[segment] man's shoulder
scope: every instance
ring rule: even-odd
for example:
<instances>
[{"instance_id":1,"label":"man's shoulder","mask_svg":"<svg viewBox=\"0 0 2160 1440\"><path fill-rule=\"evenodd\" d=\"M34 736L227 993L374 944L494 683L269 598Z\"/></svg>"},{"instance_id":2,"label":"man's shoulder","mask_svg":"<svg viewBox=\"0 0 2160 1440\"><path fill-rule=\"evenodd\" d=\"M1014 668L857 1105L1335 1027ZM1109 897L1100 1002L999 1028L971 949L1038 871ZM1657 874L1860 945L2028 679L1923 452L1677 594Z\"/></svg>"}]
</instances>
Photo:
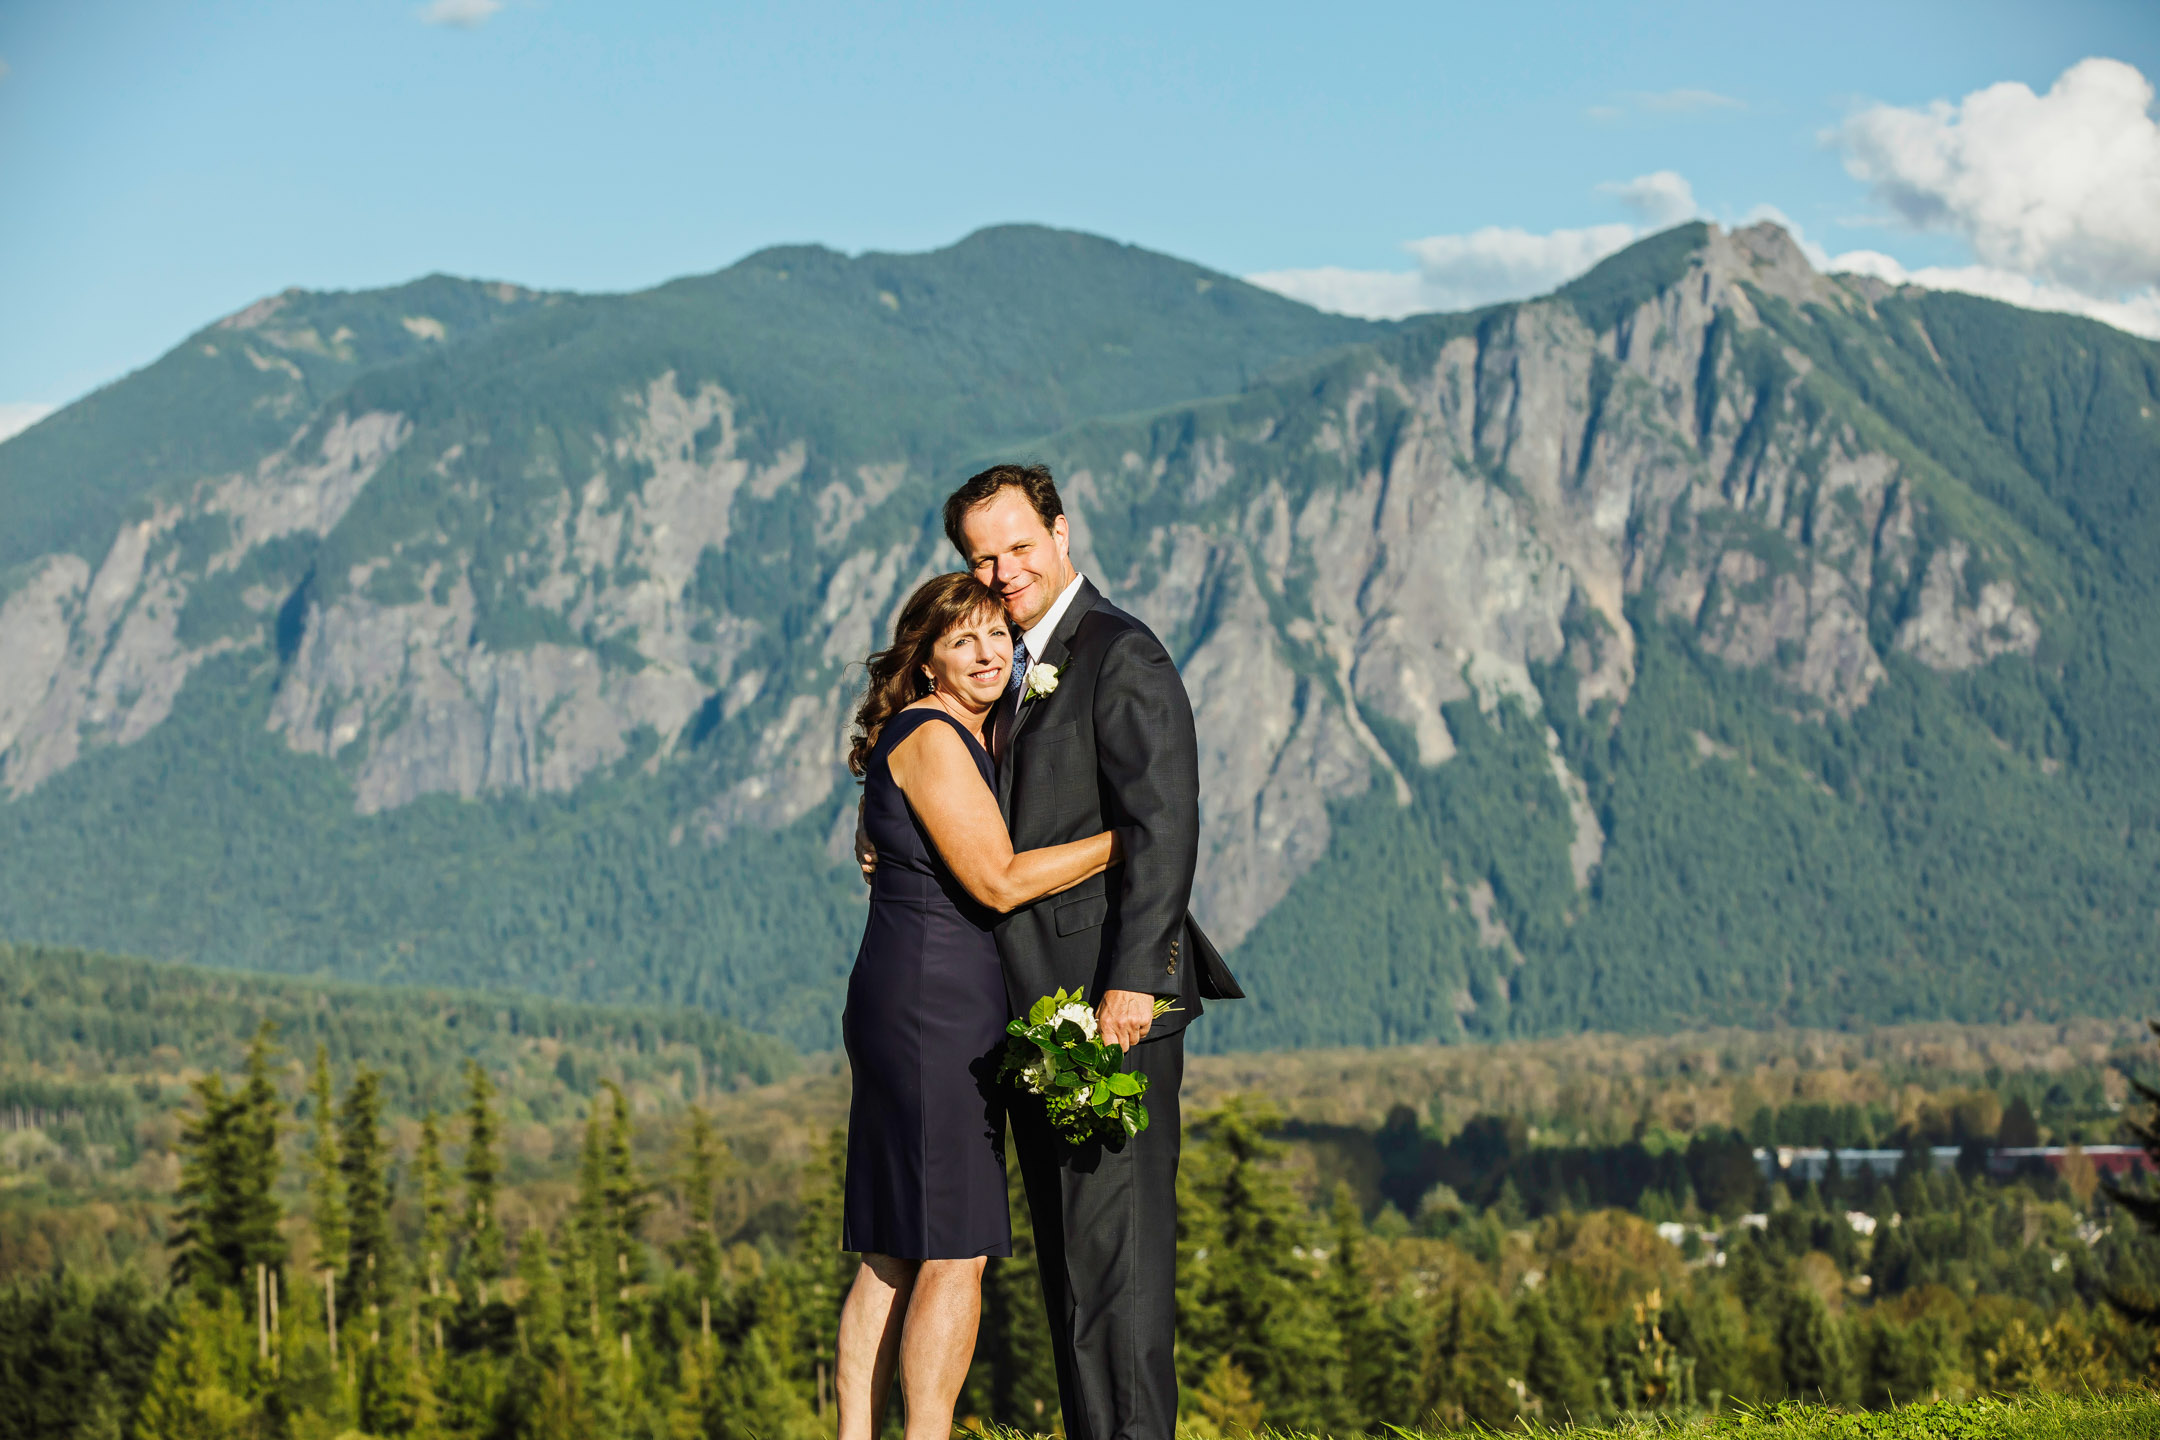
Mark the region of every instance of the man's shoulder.
<instances>
[{"instance_id":1,"label":"man's shoulder","mask_svg":"<svg viewBox=\"0 0 2160 1440\"><path fill-rule=\"evenodd\" d=\"M1145 622L1118 607L1098 593L1094 602L1078 620L1073 635L1073 644L1076 649L1083 645L1106 648L1128 636L1137 635L1158 648L1162 648L1159 640Z\"/></svg>"}]
</instances>

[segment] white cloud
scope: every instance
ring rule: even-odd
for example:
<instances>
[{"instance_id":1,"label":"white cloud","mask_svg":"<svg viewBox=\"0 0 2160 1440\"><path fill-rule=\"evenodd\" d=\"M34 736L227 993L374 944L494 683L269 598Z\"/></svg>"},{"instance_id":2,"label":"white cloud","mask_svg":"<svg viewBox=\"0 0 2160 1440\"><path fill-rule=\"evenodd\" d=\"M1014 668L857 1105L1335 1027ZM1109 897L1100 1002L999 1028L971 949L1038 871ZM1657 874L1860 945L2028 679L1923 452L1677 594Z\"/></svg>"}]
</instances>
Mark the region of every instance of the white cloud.
<instances>
[{"instance_id":1,"label":"white cloud","mask_svg":"<svg viewBox=\"0 0 2160 1440\"><path fill-rule=\"evenodd\" d=\"M1624 206L1639 216L1644 224L1654 229L1662 229L1694 217L1699 211L1690 184L1675 171L1666 170L1643 175L1625 182L1608 182L1597 187L1598 192L1614 196Z\"/></svg>"},{"instance_id":2,"label":"white cloud","mask_svg":"<svg viewBox=\"0 0 2160 1440\"><path fill-rule=\"evenodd\" d=\"M1860 250L1837 255L1821 267L1829 271L1873 276L1893 284L1911 284L1934 290L1956 291L1984 296L2025 308L2083 315L2148 338L2160 339L2160 290L2150 287L2113 299L2097 298L2071 287L1988 266L1932 266L1910 271L1891 256L1876 251Z\"/></svg>"},{"instance_id":3,"label":"white cloud","mask_svg":"<svg viewBox=\"0 0 2160 1440\"><path fill-rule=\"evenodd\" d=\"M1634 94L1627 98L1646 112L1664 114L1693 114L1719 110L1734 110L1747 108L1741 100L1709 90L1682 88L1663 92Z\"/></svg>"},{"instance_id":4,"label":"white cloud","mask_svg":"<svg viewBox=\"0 0 2160 1440\"><path fill-rule=\"evenodd\" d=\"M32 402L0 402L0 441L4 441L32 426L54 410L54 405Z\"/></svg>"},{"instance_id":5,"label":"white cloud","mask_svg":"<svg viewBox=\"0 0 2160 1440\"><path fill-rule=\"evenodd\" d=\"M1982 269L2024 278L2039 289L2063 288L2098 301L2121 301L2127 293L2160 286L2160 128L2150 115L2155 89L2137 69L2120 61L2091 57L2067 69L2043 96L2014 81L1986 87L1955 103L1938 101L1923 109L1877 105L1857 113L1827 137L1844 151L1847 168L1908 226L1957 232L1968 240Z\"/></svg>"},{"instance_id":6,"label":"white cloud","mask_svg":"<svg viewBox=\"0 0 2160 1440\"><path fill-rule=\"evenodd\" d=\"M1681 88L1660 92L1630 92L1619 98L1621 102L1593 105L1586 108L1585 116L1600 123L1613 123L1626 118L1630 112L1661 116L1693 116L1718 111L1747 109L1745 102L1718 92L1696 88Z\"/></svg>"},{"instance_id":7,"label":"white cloud","mask_svg":"<svg viewBox=\"0 0 2160 1440\"><path fill-rule=\"evenodd\" d=\"M1405 244L1418 265L1414 271L1360 271L1334 267L1266 272L1245 277L1252 283L1325 310L1374 318L1398 318L1412 314L1463 309L1547 292L1636 239L1636 229L1624 223L1540 233L1489 226L1465 235L1437 235Z\"/></svg>"},{"instance_id":8,"label":"white cloud","mask_svg":"<svg viewBox=\"0 0 2160 1440\"><path fill-rule=\"evenodd\" d=\"M503 0L431 0L420 11L421 20L426 24L467 29L478 28L503 8Z\"/></svg>"},{"instance_id":9,"label":"white cloud","mask_svg":"<svg viewBox=\"0 0 2160 1440\"><path fill-rule=\"evenodd\" d=\"M1486 227L1467 234L1432 236L1404 244L1416 267L1405 271L1372 271L1330 267L1265 272L1246 276L1250 282L1328 311L1374 318L1398 318L1412 314L1465 309L1548 292L1643 235L1698 213L1689 182L1673 171L1661 171L1598 187L1643 218L1644 229L1623 222L1537 234L1516 228Z\"/></svg>"}]
</instances>

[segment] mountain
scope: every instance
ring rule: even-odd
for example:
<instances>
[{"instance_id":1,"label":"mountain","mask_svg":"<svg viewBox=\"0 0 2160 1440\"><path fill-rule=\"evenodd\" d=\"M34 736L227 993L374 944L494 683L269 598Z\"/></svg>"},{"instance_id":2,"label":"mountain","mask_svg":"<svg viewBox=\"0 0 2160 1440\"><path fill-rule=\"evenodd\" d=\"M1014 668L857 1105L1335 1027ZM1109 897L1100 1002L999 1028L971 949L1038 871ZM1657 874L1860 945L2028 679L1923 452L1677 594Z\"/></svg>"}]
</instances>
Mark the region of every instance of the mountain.
<instances>
[{"instance_id":1,"label":"mountain","mask_svg":"<svg viewBox=\"0 0 2160 1440\"><path fill-rule=\"evenodd\" d=\"M467 1060L478 1060L510 1095L516 1120L553 1120L580 1112L600 1075L663 1089L682 1099L771 1083L799 1071L799 1058L782 1045L706 1013L577 1004L529 995L373 987L180 966L59 948L0 944L0 1050L10 1061L0 1072L0 1109L40 1124L40 1114L88 1119L90 1141L131 1148L142 1140L140 1124L181 1096L183 1083L211 1070L233 1070L260 1024L271 1023L281 1069L299 1079L319 1044L341 1077L362 1064L382 1070L389 1107L407 1116L458 1109Z\"/></svg>"},{"instance_id":2,"label":"mountain","mask_svg":"<svg viewBox=\"0 0 2160 1440\"><path fill-rule=\"evenodd\" d=\"M1644 241L1546 299L1384 326L1323 315L1201 268L1085 236L1008 227L920 257L783 249L636 296L561 296L442 280L354 296L278 296L197 335L159 362L0 447L0 933L256 968L706 1007L803 1045L831 1044L862 898L843 862L851 793L837 760L858 662L914 579L951 564L933 515L943 491L989 455L1039 455L1060 473L1086 571L1165 636L1193 692L1202 735L1205 843L1196 905L1256 995L1203 1027L1217 1047L1402 1042L1585 1029L2119 1013L2155 970L2154 711L2160 348L2089 322L1812 272L1783 231L1691 225Z\"/></svg>"}]
</instances>

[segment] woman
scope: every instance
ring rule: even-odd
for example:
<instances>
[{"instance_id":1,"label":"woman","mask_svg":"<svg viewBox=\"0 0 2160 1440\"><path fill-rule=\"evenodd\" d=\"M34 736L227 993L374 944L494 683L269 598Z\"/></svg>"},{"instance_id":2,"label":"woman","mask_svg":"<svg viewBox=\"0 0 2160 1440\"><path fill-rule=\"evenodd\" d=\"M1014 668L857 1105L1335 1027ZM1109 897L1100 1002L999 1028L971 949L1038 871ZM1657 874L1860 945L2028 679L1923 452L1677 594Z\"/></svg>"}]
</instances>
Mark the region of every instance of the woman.
<instances>
[{"instance_id":1,"label":"woman","mask_svg":"<svg viewBox=\"0 0 2160 1440\"><path fill-rule=\"evenodd\" d=\"M875 1440L896 1362L905 1388L907 1440L946 1440L975 1342L985 1257L1010 1255L1000 1106L991 1080L1009 1012L991 921L994 916L1099 874L1120 856L1113 833L1015 855L994 794L983 728L1009 679L1013 646L1006 614L995 594L970 574L945 574L926 582L905 602L891 647L872 656L849 765L864 781L863 823L878 853L867 926L850 981L843 1030L853 1076L842 1247L863 1256L840 1319L838 1366L839 1440Z\"/></svg>"}]
</instances>

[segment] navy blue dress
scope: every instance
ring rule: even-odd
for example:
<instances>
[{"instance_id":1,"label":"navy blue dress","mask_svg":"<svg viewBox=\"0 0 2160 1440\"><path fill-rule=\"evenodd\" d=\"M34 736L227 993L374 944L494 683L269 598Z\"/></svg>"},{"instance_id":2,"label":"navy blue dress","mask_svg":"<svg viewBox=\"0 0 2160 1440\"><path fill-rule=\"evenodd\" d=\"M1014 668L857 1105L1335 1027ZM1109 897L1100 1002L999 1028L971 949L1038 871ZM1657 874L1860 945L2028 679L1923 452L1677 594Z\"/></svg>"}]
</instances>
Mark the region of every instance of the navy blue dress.
<instances>
[{"instance_id":1,"label":"navy blue dress","mask_svg":"<svg viewBox=\"0 0 2160 1440\"><path fill-rule=\"evenodd\" d=\"M957 720L937 709L909 709L887 720L865 766L863 820L878 855L866 928L849 984L842 1029L853 1076L842 1249L909 1259L951 1259L1010 1255L1010 1227L1002 1152L1003 1108L994 1076L1005 1038L1009 1007L989 910L974 901L947 868L892 777L888 759L894 748L926 723L950 723L968 743L987 786L993 779L989 756Z\"/></svg>"}]
</instances>

